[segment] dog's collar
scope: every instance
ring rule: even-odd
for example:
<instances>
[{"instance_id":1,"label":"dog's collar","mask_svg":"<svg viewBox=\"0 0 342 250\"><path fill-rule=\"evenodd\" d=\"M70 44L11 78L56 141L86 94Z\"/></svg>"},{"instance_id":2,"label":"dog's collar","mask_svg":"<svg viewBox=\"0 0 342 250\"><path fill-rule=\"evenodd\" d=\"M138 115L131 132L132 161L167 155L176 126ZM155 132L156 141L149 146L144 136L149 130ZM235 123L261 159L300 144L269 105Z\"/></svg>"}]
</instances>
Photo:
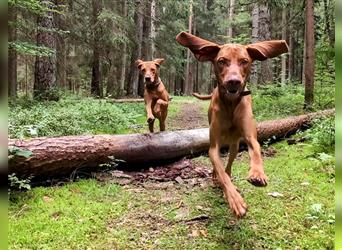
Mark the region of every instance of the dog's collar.
<instances>
[{"instance_id":1,"label":"dog's collar","mask_svg":"<svg viewBox=\"0 0 342 250\"><path fill-rule=\"evenodd\" d=\"M161 82L160 78L158 76L157 82L152 84L145 84L148 89L152 90L157 88Z\"/></svg>"},{"instance_id":2,"label":"dog's collar","mask_svg":"<svg viewBox=\"0 0 342 250\"><path fill-rule=\"evenodd\" d=\"M240 93L240 96L246 96L251 94L251 91L249 90L245 91L244 91Z\"/></svg>"}]
</instances>

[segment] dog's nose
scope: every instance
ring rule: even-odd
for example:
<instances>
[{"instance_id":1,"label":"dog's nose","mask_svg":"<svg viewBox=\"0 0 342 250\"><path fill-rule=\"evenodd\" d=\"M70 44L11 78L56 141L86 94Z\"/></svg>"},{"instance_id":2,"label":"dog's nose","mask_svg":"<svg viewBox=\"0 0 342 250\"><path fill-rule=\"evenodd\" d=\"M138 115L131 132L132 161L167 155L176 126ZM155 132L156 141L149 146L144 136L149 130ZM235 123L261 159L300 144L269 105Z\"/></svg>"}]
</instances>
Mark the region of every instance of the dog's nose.
<instances>
[{"instance_id":1,"label":"dog's nose","mask_svg":"<svg viewBox=\"0 0 342 250\"><path fill-rule=\"evenodd\" d=\"M149 82L150 80L151 82L151 77L147 76L146 78L145 76L145 81Z\"/></svg>"},{"instance_id":2,"label":"dog's nose","mask_svg":"<svg viewBox=\"0 0 342 250\"><path fill-rule=\"evenodd\" d=\"M232 86L236 87L240 85L241 84L241 80L237 78L232 78L228 80L228 86Z\"/></svg>"}]
</instances>

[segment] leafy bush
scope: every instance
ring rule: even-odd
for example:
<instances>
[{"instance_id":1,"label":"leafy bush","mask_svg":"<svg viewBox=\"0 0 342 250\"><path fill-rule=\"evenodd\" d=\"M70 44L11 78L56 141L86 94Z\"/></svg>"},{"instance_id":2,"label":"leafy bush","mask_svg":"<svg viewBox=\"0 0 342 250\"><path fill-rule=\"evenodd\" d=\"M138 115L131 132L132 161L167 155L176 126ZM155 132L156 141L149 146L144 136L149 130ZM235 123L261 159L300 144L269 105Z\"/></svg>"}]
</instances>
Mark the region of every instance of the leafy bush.
<instances>
[{"instance_id":1,"label":"leafy bush","mask_svg":"<svg viewBox=\"0 0 342 250\"><path fill-rule=\"evenodd\" d=\"M312 141L317 151L322 152L333 152L335 144L335 121L334 117L328 117L330 118L318 119L315 121L313 126L307 132L307 134Z\"/></svg>"},{"instance_id":2,"label":"leafy bush","mask_svg":"<svg viewBox=\"0 0 342 250\"><path fill-rule=\"evenodd\" d=\"M105 100L99 100L91 98L74 99L69 97L60 100L59 102L51 102L19 101L15 104L10 105L9 114L9 134L11 138L20 138L42 136L55 136L85 134L94 134L107 133L111 134L124 132L128 129L130 125L138 123L144 118L145 113L143 104L115 104L109 103Z\"/></svg>"}]
</instances>

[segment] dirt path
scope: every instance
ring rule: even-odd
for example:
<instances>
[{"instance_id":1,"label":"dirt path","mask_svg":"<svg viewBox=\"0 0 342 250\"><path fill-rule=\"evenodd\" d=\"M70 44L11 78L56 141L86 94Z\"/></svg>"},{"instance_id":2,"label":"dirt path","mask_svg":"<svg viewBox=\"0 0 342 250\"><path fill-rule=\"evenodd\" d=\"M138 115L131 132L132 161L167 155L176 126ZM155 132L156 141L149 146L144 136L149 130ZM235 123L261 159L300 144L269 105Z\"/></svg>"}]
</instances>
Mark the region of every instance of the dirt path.
<instances>
[{"instance_id":1,"label":"dirt path","mask_svg":"<svg viewBox=\"0 0 342 250\"><path fill-rule=\"evenodd\" d=\"M184 103L181 105L181 109L176 116L171 119L168 119L168 127L172 130L192 129L208 127L208 124L207 115L203 113L201 105L198 103Z\"/></svg>"}]
</instances>

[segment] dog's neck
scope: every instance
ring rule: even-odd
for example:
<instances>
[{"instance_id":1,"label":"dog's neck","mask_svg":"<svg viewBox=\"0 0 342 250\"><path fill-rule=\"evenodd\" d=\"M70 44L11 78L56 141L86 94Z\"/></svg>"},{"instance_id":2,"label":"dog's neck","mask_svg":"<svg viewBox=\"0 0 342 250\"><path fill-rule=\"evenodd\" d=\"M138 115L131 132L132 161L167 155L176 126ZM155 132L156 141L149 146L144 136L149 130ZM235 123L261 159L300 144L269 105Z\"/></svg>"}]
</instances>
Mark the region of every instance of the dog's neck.
<instances>
[{"instance_id":1,"label":"dog's neck","mask_svg":"<svg viewBox=\"0 0 342 250\"><path fill-rule=\"evenodd\" d=\"M229 105L230 107L236 107L241 101L244 96L247 96L251 94L251 91L246 88L245 87L244 91L240 92L238 96L231 97L227 95L227 90L219 85L218 84L218 88L219 96L222 101L225 105ZM232 108L234 109L236 108Z\"/></svg>"},{"instance_id":2,"label":"dog's neck","mask_svg":"<svg viewBox=\"0 0 342 250\"><path fill-rule=\"evenodd\" d=\"M155 81L153 83L149 84L146 84L145 82L145 87L149 90L155 90L157 87L158 89L158 87L161 82L160 78L158 76Z\"/></svg>"}]
</instances>

